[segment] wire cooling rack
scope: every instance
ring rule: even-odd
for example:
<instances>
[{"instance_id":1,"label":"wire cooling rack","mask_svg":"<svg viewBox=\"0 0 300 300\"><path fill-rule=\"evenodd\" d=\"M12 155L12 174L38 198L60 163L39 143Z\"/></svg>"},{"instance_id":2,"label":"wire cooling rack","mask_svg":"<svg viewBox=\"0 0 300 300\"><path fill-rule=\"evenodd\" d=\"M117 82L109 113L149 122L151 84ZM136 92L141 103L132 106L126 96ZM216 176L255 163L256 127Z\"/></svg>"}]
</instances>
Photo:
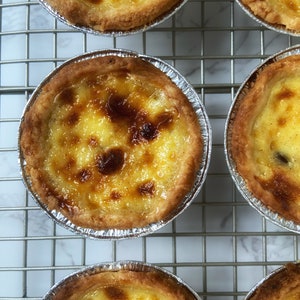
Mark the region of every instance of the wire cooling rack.
<instances>
[{"instance_id":1,"label":"wire cooling rack","mask_svg":"<svg viewBox=\"0 0 300 300\"><path fill-rule=\"evenodd\" d=\"M74 271L96 263L123 260L137 260L155 264L169 270L184 280L205 300L242 300L250 288L272 270L285 263L299 259L299 237L268 222L244 201L235 188L228 171L225 161L223 142L224 125L227 113L237 89L250 72L266 57L299 42L298 38L271 31L259 25L243 12L235 2L230 0L190 0L170 19L146 32L122 37L107 37L81 33L57 21L35 1L2 0L0 6L1 18L0 111L0 299L39 299L57 282ZM87 239L69 232L57 225L44 214L27 193L21 179L18 163L17 140L19 122L25 104L34 89L44 77L65 60L85 52L108 48L123 48L158 57L170 63L182 73L195 88L205 105L213 131L213 142L211 162L206 181L198 197L175 221L150 236L120 241L103 241Z\"/></svg>"}]
</instances>

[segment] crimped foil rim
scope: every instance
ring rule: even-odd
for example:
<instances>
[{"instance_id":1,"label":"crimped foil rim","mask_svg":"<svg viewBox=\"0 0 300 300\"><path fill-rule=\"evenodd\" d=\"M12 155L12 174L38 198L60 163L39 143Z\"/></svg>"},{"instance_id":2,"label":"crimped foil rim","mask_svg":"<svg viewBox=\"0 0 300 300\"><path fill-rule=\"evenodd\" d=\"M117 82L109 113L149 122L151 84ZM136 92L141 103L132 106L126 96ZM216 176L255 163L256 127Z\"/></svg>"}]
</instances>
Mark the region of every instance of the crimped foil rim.
<instances>
[{"instance_id":1,"label":"crimped foil rim","mask_svg":"<svg viewBox=\"0 0 300 300\"><path fill-rule=\"evenodd\" d=\"M144 236L152 233L163 227L181 214L191 203L198 194L206 178L210 162L212 142L212 135L210 123L204 106L199 96L188 81L173 67L160 59L150 56L137 53L133 51L121 49L105 49L107 50L94 51L72 58L56 68L37 86L26 105L21 118L20 127L27 111L38 95L40 89L62 68L66 65L101 56L105 56L109 55L137 57L149 62L166 74L182 91L186 96L196 112L201 129L201 133L203 140L203 156L197 172L193 187L190 191L183 199L179 206L162 220L148 225L144 227L127 229L117 229L113 228L106 230L95 230L88 228L77 226L73 223L61 213L55 210L50 211L44 203L40 200L38 195L31 190L30 178L26 174L25 170L26 162L22 154L20 146L20 128L19 132L18 142L19 160L23 182L35 201L44 211L49 217L65 228L73 232L90 238L99 239L120 239Z\"/></svg>"},{"instance_id":2,"label":"crimped foil rim","mask_svg":"<svg viewBox=\"0 0 300 300\"><path fill-rule=\"evenodd\" d=\"M263 284L270 278L274 276L275 276L286 269L286 265L283 265L279 267L271 272L266 276L255 284L250 290L245 297L244 300L251 300L251 298L257 289ZM299 265L299 262L293 262L293 264L298 265Z\"/></svg>"},{"instance_id":3,"label":"crimped foil rim","mask_svg":"<svg viewBox=\"0 0 300 300\"><path fill-rule=\"evenodd\" d=\"M279 33L286 34L293 36L300 36L300 32L293 30L289 29L282 25L274 24L270 23L255 15L250 8L247 7L242 1L243 0L236 0L236 1L246 14L254 20L261 25L265 26L268 29L275 31Z\"/></svg>"},{"instance_id":4,"label":"crimped foil rim","mask_svg":"<svg viewBox=\"0 0 300 300\"><path fill-rule=\"evenodd\" d=\"M258 199L254 197L247 187L247 185L243 178L239 175L234 161L231 156L230 149L231 134L230 129L230 125L231 121L234 117L235 112L239 104L243 97L244 91L251 88L251 83L255 80L256 74L260 72L260 70L266 66L282 59L288 56L295 55L300 55L300 45L295 45L295 46L287 48L279 52L274 54L268 58L256 67L245 80L241 85L238 90L229 110L225 124L224 139L224 146L226 162L231 176L237 188L247 202L257 211L264 217L273 223L284 229L297 233L300 233L300 224L295 223L294 221L288 220L279 215L279 214L272 211Z\"/></svg>"},{"instance_id":5,"label":"crimped foil rim","mask_svg":"<svg viewBox=\"0 0 300 300\"><path fill-rule=\"evenodd\" d=\"M159 267L153 264L145 263L140 261L128 260L124 260L126 261L121 261L101 263L85 267L68 275L55 284L46 294L43 298L43 300L50 300L55 299L55 295L58 290L64 287L68 283L74 279L77 279L78 277L91 275L109 271L117 271L124 270L140 272L154 271L158 272L167 278L169 278L188 290L195 298L195 300L201 300L202 298L184 281L180 277L161 267Z\"/></svg>"},{"instance_id":6,"label":"crimped foil rim","mask_svg":"<svg viewBox=\"0 0 300 300\"><path fill-rule=\"evenodd\" d=\"M131 29L132 30L106 31L99 31L92 28L86 26L82 26L70 23L65 17L60 14L45 0L38 0L41 5L54 17L61 22L69 27L80 31L86 33L97 35L107 36L111 37L124 36L141 33L146 31L156 26L165 21L180 10L188 0L182 0L172 9L170 11L163 14L154 20L149 24L145 26Z\"/></svg>"}]
</instances>

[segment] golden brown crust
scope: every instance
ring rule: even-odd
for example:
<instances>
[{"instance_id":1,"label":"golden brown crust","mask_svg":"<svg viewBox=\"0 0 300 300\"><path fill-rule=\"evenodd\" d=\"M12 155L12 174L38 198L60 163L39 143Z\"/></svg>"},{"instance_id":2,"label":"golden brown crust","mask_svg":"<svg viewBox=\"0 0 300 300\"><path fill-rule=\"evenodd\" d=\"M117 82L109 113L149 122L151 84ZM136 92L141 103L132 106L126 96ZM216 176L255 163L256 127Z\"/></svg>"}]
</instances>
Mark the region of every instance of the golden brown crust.
<instances>
[{"instance_id":1,"label":"golden brown crust","mask_svg":"<svg viewBox=\"0 0 300 300\"><path fill-rule=\"evenodd\" d=\"M123 31L123 32L140 29L153 23L167 14L178 6L183 0L153 0L149 1L141 0L119 1L109 0L67 0L63 1L57 0L45 0L49 5L69 22L74 25L90 28L100 32Z\"/></svg>"},{"instance_id":2,"label":"golden brown crust","mask_svg":"<svg viewBox=\"0 0 300 300\"><path fill-rule=\"evenodd\" d=\"M285 28L292 31L299 32L300 30L300 8L299 4L297 0L240 0L255 16L269 24L276 26L280 28Z\"/></svg>"},{"instance_id":3,"label":"golden brown crust","mask_svg":"<svg viewBox=\"0 0 300 300\"><path fill-rule=\"evenodd\" d=\"M26 164L26 174L30 179L33 190L49 210L56 210L61 212L77 226L97 229L142 227L164 218L179 205L192 186L202 158L203 144L199 122L195 113L185 96L168 77L152 65L138 58L124 58L116 56L107 56L66 65L45 84L32 105L25 114L20 129L20 145Z\"/></svg>"},{"instance_id":4,"label":"golden brown crust","mask_svg":"<svg viewBox=\"0 0 300 300\"><path fill-rule=\"evenodd\" d=\"M125 300L136 299L139 297L147 297L146 300L163 299L170 300L174 299L181 300L194 300L195 298L191 292L184 286L178 283L174 279L156 271L147 271L143 272L137 271L119 270L121 271L106 271L88 276L78 276L67 282L62 288L58 290L53 299L57 300L64 299L64 300L85 299L84 296L93 295L97 299L109 300L116 299Z\"/></svg>"},{"instance_id":5,"label":"golden brown crust","mask_svg":"<svg viewBox=\"0 0 300 300\"><path fill-rule=\"evenodd\" d=\"M298 100L299 90L298 85L300 74L300 56L294 55L268 65L259 72L250 87L246 88L241 94L229 125L230 140L228 146L238 173L243 177L250 192L270 209L285 219L300 223L300 184L298 175L300 170L298 156L299 150L297 142L298 137L296 121L299 110Z\"/></svg>"},{"instance_id":6,"label":"golden brown crust","mask_svg":"<svg viewBox=\"0 0 300 300\"><path fill-rule=\"evenodd\" d=\"M290 263L285 265L283 269L276 273L276 272L272 275L266 280L254 291L252 295L248 300L294 300L299 299L300 295L300 268L299 264L294 264Z\"/></svg>"}]
</instances>

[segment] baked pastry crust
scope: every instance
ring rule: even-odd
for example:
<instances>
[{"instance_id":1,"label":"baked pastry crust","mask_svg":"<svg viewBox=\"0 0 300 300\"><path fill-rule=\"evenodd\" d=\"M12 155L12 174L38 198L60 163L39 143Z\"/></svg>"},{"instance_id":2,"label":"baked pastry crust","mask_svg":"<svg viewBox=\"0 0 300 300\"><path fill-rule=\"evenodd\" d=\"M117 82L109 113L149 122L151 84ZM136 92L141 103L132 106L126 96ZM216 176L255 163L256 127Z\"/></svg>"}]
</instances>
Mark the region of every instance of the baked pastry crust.
<instances>
[{"instance_id":1,"label":"baked pastry crust","mask_svg":"<svg viewBox=\"0 0 300 300\"><path fill-rule=\"evenodd\" d=\"M286 265L281 269L273 274L268 278L260 285L258 287L253 293L247 300L295 300L300 299L300 268L299 264L294 264L290 263Z\"/></svg>"},{"instance_id":2,"label":"baked pastry crust","mask_svg":"<svg viewBox=\"0 0 300 300\"><path fill-rule=\"evenodd\" d=\"M288 30L296 32L300 32L300 5L298 0L240 0L255 16L269 24L275 26L284 28Z\"/></svg>"},{"instance_id":3,"label":"baked pastry crust","mask_svg":"<svg viewBox=\"0 0 300 300\"><path fill-rule=\"evenodd\" d=\"M203 150L203 142L198 118L187 98L179 88L161 71L148 62L136 57L125 57L111 55L97 57L68 64L58 70L41 88L35 99L25 113L20 126L20 149L26 163L25 176L29 178L32 190L49 211L55 210L61 213L75 225L96 230L125 229L143 227L164 219L179 206L193 185L202 160Z\"/></svg>"},{"instance_id":4,"label":"baked pastry crust","mask_svg":"<svg viewBox=\"0 0 300 300\"><path fill-rule=\"evenodd\" d=\"M240 95L232 114L232 119L229 123L228 132L230 136L228 144L229 151L238 172L244 179L248 190L269 209L285 219L300 224L300 148L299 122L300 106L299 101L300 55L292 55L267 65L250 78L252 84L245 88Z\"/></svg>"},{"instance_id":5,"label":"baked pastry crust","mask_svg":"<svg viewBox=\"0 0 300 300\"><path fill-rule=\"evenodd\" d=\"M141 29L154 23L168 14L182 3L183 0L132 0L128 1L102 0L44 0L44 2L49 4L51 8L62 16L70 23L77 26L90 28L100 32L123 32Z\"/></svg>"},{"instance_id":6,"label":"baked pastry crust","mask_svg":"<svg viewBox=\"0 0 300 300\"><path fill-rule=\"evenodd\" d=\"M158 299L173 300L195 300L195 296L183 285L179 284L174 279L154 270L146 271L118 270L120 271L106 271L86 276L82 276L74 277L55 292L55 296L50 299L57 300L64 299L64 300L87 299L99 299L108 300L117 299L124 300L137 299L154 300Z\"/></svg>"}]
</instances>

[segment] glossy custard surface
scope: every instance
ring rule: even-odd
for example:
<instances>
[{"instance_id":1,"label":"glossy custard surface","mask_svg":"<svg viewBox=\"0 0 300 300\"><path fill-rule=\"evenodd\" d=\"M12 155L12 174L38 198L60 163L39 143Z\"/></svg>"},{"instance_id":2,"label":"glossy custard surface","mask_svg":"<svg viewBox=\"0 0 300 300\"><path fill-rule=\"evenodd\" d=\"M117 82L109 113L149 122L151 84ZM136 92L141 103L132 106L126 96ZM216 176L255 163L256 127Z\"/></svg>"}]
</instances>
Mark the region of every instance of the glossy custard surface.
<instances>
[{"instance_id":1,"label":"glossy custard surface","mask_svg":"<svg viewBox=\"0 0 300 300\"><path fill-rule=\"evenodd\" d=\"M92 81L88 78L84 78L79 84L68 87L56 96L54 109L49 124L49 136L46 141L45 146L46 156L45 167L52 181L53 187L61 189L64 202L80 200L76 204L83 208L101 209L101 213L106 213L111 209L128 213L133 210L137 213L148 214L151 210L155 211L167 197L166 190L177 177L177 167L176 162L184 151L180 145L189 143L190 136L176 109L163 92L150 85L146 87L129 76L122 74L108 75L105 79L105 87L101 86L103 81L101 76Z\"/></svg>"}]
</instances>

